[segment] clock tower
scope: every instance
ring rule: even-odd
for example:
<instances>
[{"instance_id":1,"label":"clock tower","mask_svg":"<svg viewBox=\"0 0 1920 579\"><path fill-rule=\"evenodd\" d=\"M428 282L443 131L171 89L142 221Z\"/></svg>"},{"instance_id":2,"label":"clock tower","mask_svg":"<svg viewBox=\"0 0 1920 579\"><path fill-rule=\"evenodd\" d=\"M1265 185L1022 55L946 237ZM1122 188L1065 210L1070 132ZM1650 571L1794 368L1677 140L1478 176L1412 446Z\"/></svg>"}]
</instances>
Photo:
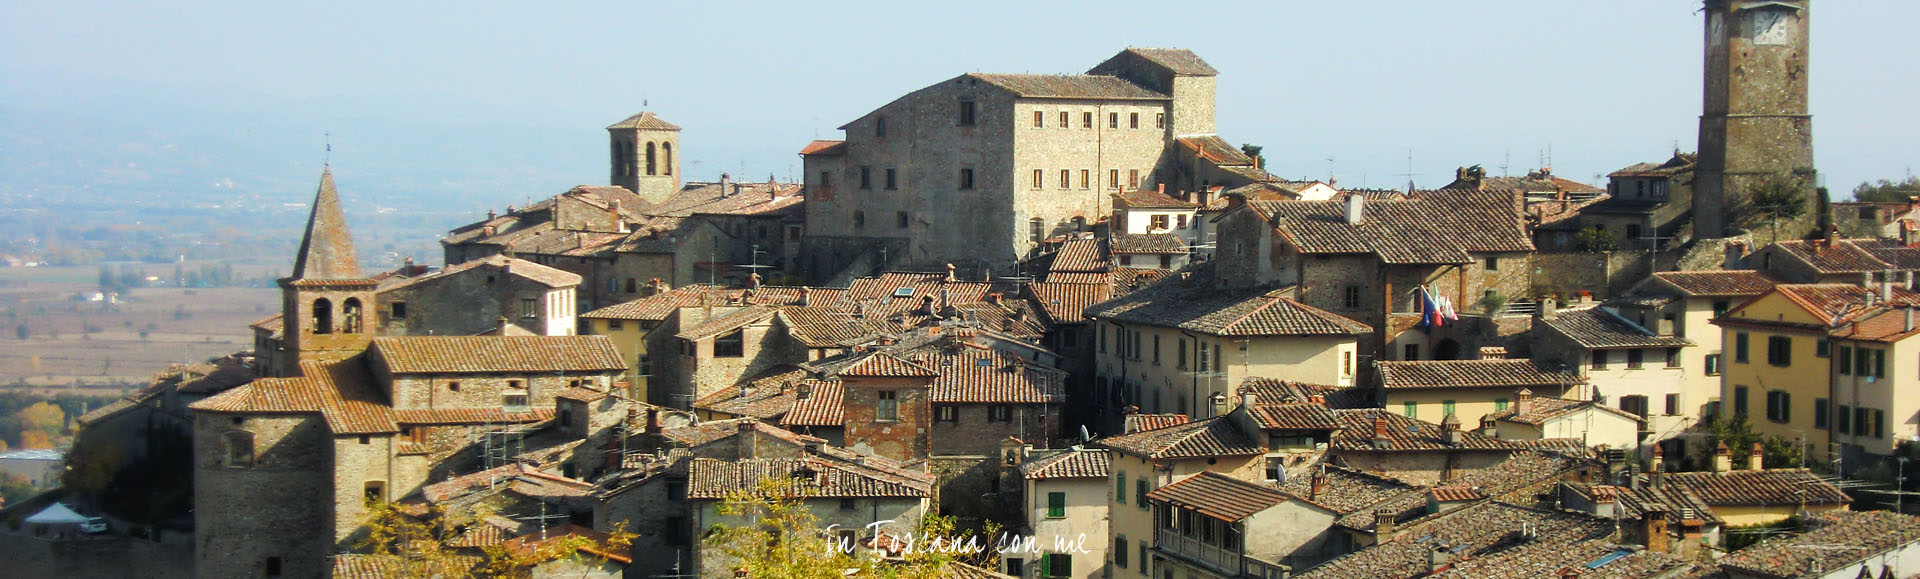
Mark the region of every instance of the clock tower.
<instances>
[{"instance_id":1,"label":"clock tower","mask_svg":"<svg viewBox=\"0 0 1920 579\"><path fill-rule=\"evenodd\" d=\"M1699 154L1692 206L1696 238L1711 239L1738 233L1742 219L1757 212L1748 199L1755 186L1776 176L1793 179L1809 199L1800 218L1777 223L1780 238L1799 238L1816 226L1819 208L1815 200L1811 128L1808 99L1809 0L1705 0L1705 52L1703 112L1699 130ZM1757 237L1773 236L1773 227L1757 227L1754 232Z\"/></svg>"}]
</instances>

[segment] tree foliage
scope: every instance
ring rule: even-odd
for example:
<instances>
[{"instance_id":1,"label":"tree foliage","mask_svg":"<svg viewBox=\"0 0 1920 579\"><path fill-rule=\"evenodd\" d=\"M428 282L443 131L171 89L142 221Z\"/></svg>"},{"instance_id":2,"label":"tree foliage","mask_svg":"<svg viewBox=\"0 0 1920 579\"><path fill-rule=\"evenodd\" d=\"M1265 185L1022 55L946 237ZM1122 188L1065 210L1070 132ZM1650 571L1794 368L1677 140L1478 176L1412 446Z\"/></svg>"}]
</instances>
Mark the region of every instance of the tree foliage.
<instances>
[{"instance_id":1,"label":"tree foliage","mask_svg":"<svg viewBox=\"0 0 1920 579\"><path fill-rule=\"evenodd\" d=\"M1604 252L1610 252L1618 250L1619 244L1617 239L1610 230L1599 228L1585 229L1578 232L1575 237L1575 247L1580 251L1597 253Z\"/></svg>"},{"instance_id":2,"label":"tree foliage","mask_svg":"<svg viewBox=\"0 0 1920 579\"><path fill-rule=\"evenodd\" d=\"M999 527L990 523L981 532L959 532L954 518L930 514L924 516L898 557L881 558L876 550L859 545L842 545L807 507L807 493L797 492L785 481L770 478L761 481L754 490L731 490L717 509L721 515L752 524L717 523L708 529L703 544L755 579L841 579L848 576L903 577L933 577L948 564L961 562L989 568L998 567L997 546L995 542ZM956 544L980 546L978 550L940 548ZM864 534L867 529L846 529Z\"/></svg>"},{"instance_id":3,"label":"tree foliage","mask_svg":"<svg viewBox=\"0 0 1920 579\"><path fill-rule=\"evenodd\" d=\"M370 501L366 503L369 513L363 535L353 546L379 567L398 577L431 577L444 579L497 578L527 578L535 565L562 559L574 559L584 562L598 556L591 553L627 553L636 535L628 531L625 523L617 523L603 541L579 535L558 536L538 543L535 548L517 551L497 545L483 548L480 561L448 545L458 538L465 523L473 522L473 517L457 517L436 506L429 506L421 516L408 515L390 502Z\"/></svg>"},{"instance_id":4,"label":"tree foliage","mask_svg":"<svg viewBox=\"0 0 1920 579\"><path fill-rule=\"evenodd\" d=\"M1707 425L1710 437L1706 452L1699 464L1711 469L1714 458L1712 454L1720 443L1725 443L1734 459L1734 468L1743 468L1745 457L1749 456L1754 443L1761 443L1763 447L1763 467L1768 468L1790 468L1802 466L1803 451L1798 442L1784 437L1764 435L1754 432L1745 415L1738 415L1731 418L1716 418Z\"/></svg>"},{"instance_id":5,"label":"tree foliage","mask_svg":"<svg viewBox=\"0 0 1920 579\"><path fill-rule=\"evenodd\" d=\"M1790 219L1802 215L1807 209L1806 185L1800 181L1785 175L1775 174L1767 177L1753 186L1748 194L1755 218Z\"/></svg>"},{"instance_id":6,"label":"tree foliage","mask_svg":"<svg viewBox=\"0 0 1920 579\"><path fill-rule=\"evenodd\" d=\"M1872 182L1864 182L1853 189L1854 198L1858 201L1896 203L1905 203L1909 201L1909 197L1920 196L1920 177L1910 176L1901 181L1882 179Z\"/></svg>"}]
</instances>

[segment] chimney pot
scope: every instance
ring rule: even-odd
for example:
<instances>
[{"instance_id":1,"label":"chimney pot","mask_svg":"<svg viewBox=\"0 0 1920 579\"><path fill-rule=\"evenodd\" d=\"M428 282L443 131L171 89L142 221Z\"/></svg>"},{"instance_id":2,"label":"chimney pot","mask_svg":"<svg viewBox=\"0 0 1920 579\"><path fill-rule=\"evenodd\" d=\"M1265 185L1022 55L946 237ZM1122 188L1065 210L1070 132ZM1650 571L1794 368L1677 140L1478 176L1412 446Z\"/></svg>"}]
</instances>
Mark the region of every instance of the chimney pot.
<instances>
[{"instance_id":1,"label":"chimney pot","mask_svg":"<svg viewBox=\"0 0 1920 579\"><path fill-rule=\"evenodd\" d=\"M1725 473L1731 470L1731 457L1729 448L1722 442L1717 445L1715 452L1714 467L1714 473Z\"/></svg>"},{"instance_id":2,"label":"chimney pot","mask_svg":"<svg viewBox=\"0 0 1920 579\"><path fill-rule=\"evenodd\" d=\"M1385 542L1388 538L1395 530L1397 514L1393 509L1383 507L1375 510L1375 516L1374 533L1378 542Z\"/></svg>"},{"instance_id":3,"label":"chimney pot","mask_svg":"<svg viewBox=\"0 0 1920 579\"><path fill-rule=\"evenodd\" d=\"M1516 415L1522 415L1530 413L1532 409L1532 400L1533 396L1530 389L1522 388L1516 392L1516 401L1514 407L1514 411Z\"/></svg>"},{"instance_id":4,"label":"chimney pot","mask_svg":"<svg viewBox=\"0 0 1920 579\"><path fill-rule=\"evenodd\" d=\"M1344 220L1349 224L1357 224L1363 220L1364 216L1364 196L1357 194L1348 194L1346 198Z\"/></svg>"},{"instance_id":5,"label":"chimney pot","mask_svg":"<svg viewBox=\"0 0 1920 579\"><path fill-rule=\"evenodd\" d=\"M1241 405L1250 411L1258 404L1258 397L1254 389L1250 387L1241 387L1238 392L1240 397Z\"/></svg>"},{"instance_id":6,"label":"chimney pot","mask_svg":"<svg viewBox=\"0 0 1920 579\"><path fill-rule=\"evenodd\" d=\"M1764 448L1763 444L1759 442L1754 442L1748 458L1748 462L1747 469L1756 471L1763 470L1764 456Z\"/></svg>"}]
</instances>

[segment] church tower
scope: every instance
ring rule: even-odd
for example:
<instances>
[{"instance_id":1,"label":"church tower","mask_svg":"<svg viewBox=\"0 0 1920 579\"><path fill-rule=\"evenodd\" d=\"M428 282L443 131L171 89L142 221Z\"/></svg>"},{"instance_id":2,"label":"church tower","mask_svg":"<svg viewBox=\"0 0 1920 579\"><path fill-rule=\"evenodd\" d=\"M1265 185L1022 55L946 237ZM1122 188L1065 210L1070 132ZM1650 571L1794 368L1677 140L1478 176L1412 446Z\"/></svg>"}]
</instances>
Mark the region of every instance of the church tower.
<instances>
[{"instance_id":1,"label":"church tower","mask_svg":"<svg viewBox=\"0 0 1920 579\"><path fill-rule=\"evenodd\" d=\"M277 361L275 371L278 376L300 375L300 363L342 360L363 352L373 337L371 319L377 281L363 277L330 171L325 171L322 176L302 242L290 277L278 280L283 292L283 320L286 351Z\"/></svg>"},{"instance_id":2,"label":"church tower","mask_svg":"<svg viewBox=\"0 0 1920 579\"><path fill-rule=\"evenodd\" d=\"M1779 222L1779 236L1794 239L1810 231L1817 222L1808 92L1809 0L1706 0L1706 21L1703 113L1699 130L1699 156L1692 204L1696 238L1723 238L1740 226L1739 220L1756 212L1746 201L1754 187L1775 176L1787 177L1798 183L1809 200L1800 219ZM1771 235L1771 228L1755 228L1756 235Z\"/></svg>"},{"instance_id":3,"label":"church tower","mask_svg":"<svg viewBox=\"0 0 1920 579\"><path fill-rule=\"evenodd\" d=\"M643 111L606 128L610 134L611 170L611 184L625 188L652 202L659 202L676 193L681 186L678 137L681 128L660 118L651 112Z\"/></svg>"}]
</instances>

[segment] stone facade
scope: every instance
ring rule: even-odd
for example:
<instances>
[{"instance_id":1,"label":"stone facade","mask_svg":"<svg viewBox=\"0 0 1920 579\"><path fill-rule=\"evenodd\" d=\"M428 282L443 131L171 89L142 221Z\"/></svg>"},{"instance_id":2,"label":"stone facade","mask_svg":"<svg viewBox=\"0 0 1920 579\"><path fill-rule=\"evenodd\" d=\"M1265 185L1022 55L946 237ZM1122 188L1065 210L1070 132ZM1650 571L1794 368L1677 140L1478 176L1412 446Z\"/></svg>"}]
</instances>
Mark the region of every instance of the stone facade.
<instances>
[{"instance_id":1,"label":"stone facade","mask_svg":"<svg viewBox=\"0 0 1920 579\"><path fill-rule=\"evenodd\" d=\"M284 576L325 576L330 568L327 557L333 553L334 490L329 461L335 448L319 416L235 416L199 414L194 425L195 504L204 506L196 511L196 572L201 577L262 577L277 569ZM215 504L229 508L204 508Z\"/></svg>"},{"instance_id":2,"label":"stone facade","mask_svg":"<svg viewBox=\"0 0 1920 579\"><path fill-rule=\"evenodd\" d=\"M1810 9L1806 0L1774 1L1746 0L1709 0L1705 10L1706 31L1703 111L1699 133L1699 158L1693 202L1696 235L1701 238L1720 238L1732 233L1757 212L1748 198L1755 187L1772 176L1790 177L1799 183L1808 199L1806 212L1799 218L1779 224L1783 239L1801 238L1817 223L1811 129L1808 99ZM1772 228L1758 228L1753 232L1772 241Z\"/></svg>"},{"instance_id":3,"label":"stone facade","mask_svg":"<svg viewBox=\"0 0 1920 579\"><path fill-rule=\"evenodd\" d=\"M382 288L376 296L380 334L385 335L471 335L501 331L502 319L526 333L538 335L571 335L575 333L576 293L581 279L578 275L526 261L502 256L491 256L463 263L439 272L407 280Z\"/></svg>"},{"instance_id":4,"label":"stone facade","mask_svg":"<svg viewBox=\"0 0 1920 579\"><path fill-rule=\"evenodd\" d=\"M924 378L894 378L842 376L844 392L843 406L845 446L857 452L871 454L904 462L927 458L931 452L933 419L930 392ZM882 415L881 398L891 397L895 414L891 417Z\"/></svg>"}]
</instances>

